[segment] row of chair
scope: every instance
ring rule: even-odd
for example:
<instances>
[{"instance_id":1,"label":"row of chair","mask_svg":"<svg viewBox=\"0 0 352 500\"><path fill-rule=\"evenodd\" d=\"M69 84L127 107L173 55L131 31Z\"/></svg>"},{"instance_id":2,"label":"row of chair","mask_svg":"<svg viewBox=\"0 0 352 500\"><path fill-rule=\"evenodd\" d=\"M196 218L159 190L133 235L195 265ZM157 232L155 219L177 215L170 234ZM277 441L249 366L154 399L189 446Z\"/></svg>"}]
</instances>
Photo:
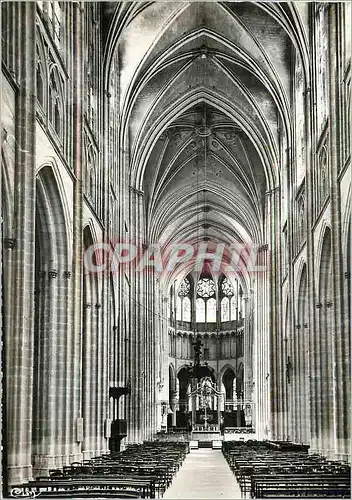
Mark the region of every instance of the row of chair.
<instances>
[{"instance_id":1,"label":"row of chair","mask_svg":"<svg viewBox=\"0 0 352 500\"><path fill-rule=\"evenodd\" d=\"M350 498L350 465L328 460L320 455L308 455L306 447L284 446L274 446L269 442L259 442L251 440L246 442L224 442L222 447L223 453L239 484L243 498L250 494L251 498L278 498L301 497Z\"/></svg>"},{"instance_id":2,"label":"row of chair","mask_svg":"<svg viewBox=\"0 0 352 500\"><path fill-rule=\"evenodd\" d=\"M174 476L181 465L189 450L188 443L169 442L171 443L145 442L141 444L131 445L121 453L108 454L74 463L61 469L49 470L49 477L40 477L24 485L13 487L13 493L20 491L22 496L40 496L40 498L71 498L78 497L83 498L103 496L105 498L161 498L166 490L170 485Z\"/></svg>"}]
</instances>

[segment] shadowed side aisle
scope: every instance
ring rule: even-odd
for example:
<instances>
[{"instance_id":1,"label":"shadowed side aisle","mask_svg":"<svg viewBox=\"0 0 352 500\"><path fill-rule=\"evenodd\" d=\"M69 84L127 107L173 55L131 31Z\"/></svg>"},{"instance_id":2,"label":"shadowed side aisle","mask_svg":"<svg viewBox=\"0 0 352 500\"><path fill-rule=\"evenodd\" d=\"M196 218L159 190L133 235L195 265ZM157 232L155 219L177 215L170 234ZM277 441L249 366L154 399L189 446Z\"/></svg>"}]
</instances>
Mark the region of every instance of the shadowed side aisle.
<instances>
[{"instance_id":1,"label":"shadowed side aisle","mask_svg":"<svg viewBox=\"0 0 352 500\"><path fill-rule=\"evenodd\" d=\"M241 495L240 488L221 451L222 450L202 449L191 450L173 481L169 489L165 492L164 499L216 499L220 498L233 499L240 499Z\"/></svg>"}]
</instances>

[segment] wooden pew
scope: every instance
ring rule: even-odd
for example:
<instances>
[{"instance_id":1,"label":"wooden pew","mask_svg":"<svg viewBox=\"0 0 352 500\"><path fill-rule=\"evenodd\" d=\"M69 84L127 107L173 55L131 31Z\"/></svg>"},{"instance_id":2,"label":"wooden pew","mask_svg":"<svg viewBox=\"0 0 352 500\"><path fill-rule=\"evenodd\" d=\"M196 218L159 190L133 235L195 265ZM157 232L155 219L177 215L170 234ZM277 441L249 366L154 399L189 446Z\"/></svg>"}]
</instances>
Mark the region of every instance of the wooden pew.
<instances>
[{"instance_id":1,"label":"wooden pew","mask_svg":"<svg viewBox=\"0 0 352 500\"><path fill-rule=\"evenodd\" d=\"M248 492L253 496L277 497L304 496L308 493L318 496L328 497L329 493L333 497L344 497L349 495L350 465L330 461L318 455L307 455L307 447L295 446L285 443L281 446L271 443L256 443L225 442L223 446L223 453L240 486L242 495L246 496ZM331 478L330 483L322 482L321 478ZM254 478L258 478L257 482L253 485ZM277 477L281 483L274 482ZM296 482L301 479L302 483Z\"/></svg>"},{"instance_id":2,"label":"wooden pew","mask_svg":"<svg viewBox=\"0 0 352 500\"><path fill-rule=\"evenodd\" d=\"M253 475L251 479L251 498L287 497L298 496L298 497L313 496L350 498L350 479L348 474L343 476L338 476L331 474L322 474L316 475L308 474L306 475L294 475L290 476L284 475L275 475L269 476Z\"/></svg>"},{"instance_id":3,"label":"wooden pew","mask_svg":"<svg viewBox=\"0 0 352 500\"><path fill-rule=\"evenodd\" d=\"M124 492L126 498L161 498L166 489L171 483L173 478L189 451L189 443L166 443L146 442L142 444L131 445L124 452L113 454L106 454L79 462L74 462L69 466L65 466L61 469L54 469L49 471L49 477L41 477L26 484L14 488L13 492L20 491L17 496L34 496L39 495L44 498L57 496L66 498L73 497L88 497L101 496L123 498Z\"/></svg>"}]
</instances>

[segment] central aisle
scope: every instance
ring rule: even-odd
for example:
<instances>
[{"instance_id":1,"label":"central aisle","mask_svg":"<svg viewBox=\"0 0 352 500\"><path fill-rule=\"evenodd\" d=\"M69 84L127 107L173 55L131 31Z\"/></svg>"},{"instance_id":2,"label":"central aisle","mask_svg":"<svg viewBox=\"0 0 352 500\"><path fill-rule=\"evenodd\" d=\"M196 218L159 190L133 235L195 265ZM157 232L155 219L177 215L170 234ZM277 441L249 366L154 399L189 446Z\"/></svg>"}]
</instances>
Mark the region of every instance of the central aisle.
<instances>
[{"instance_id":1,"label":"central aisle","mask_svg":"<svg viewBox=\"0 0 352 500\"><path fill-rule=\"evenodd\" d=\"M164 499L216 499L220 498L233 499L241 499L241 494L239 486L223 455L221 450L206 449L191 450L173 481L172 485L164 494Z\"/></svg>"}]
</instances>

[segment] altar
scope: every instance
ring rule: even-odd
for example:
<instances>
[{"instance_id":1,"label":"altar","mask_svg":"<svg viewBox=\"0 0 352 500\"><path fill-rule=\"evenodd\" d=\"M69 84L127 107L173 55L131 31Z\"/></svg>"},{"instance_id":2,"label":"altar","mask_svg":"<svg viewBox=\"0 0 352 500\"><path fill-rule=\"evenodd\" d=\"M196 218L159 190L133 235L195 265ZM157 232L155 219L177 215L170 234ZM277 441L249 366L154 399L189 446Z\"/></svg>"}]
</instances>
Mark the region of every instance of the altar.
<instances>
[{"instance_id":1,"label":"altar","mask_svg":"<svg viewBox=\"0 0 352 500\"><path fill-rule=\"evenodd\" d=\"M211 379L211 377L206 375L200 379L192 378L192 389L190 394L191 404L192 426L192 439L199 439L203 440L212 439L218 439L220 434L221 414L221 404L223 395L221 394L216 385Z\"/></svg>"}]
</instances>

